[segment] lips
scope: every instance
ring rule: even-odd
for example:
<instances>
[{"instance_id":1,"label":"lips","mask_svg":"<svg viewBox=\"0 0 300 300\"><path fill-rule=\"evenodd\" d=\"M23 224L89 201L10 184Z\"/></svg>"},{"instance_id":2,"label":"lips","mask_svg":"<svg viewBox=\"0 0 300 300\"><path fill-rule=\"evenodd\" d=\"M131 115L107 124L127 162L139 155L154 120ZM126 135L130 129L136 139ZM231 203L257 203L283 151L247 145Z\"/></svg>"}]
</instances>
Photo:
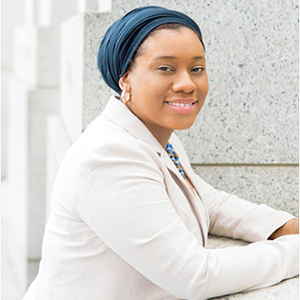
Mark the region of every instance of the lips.
<instances>
[{"instance_id":1,"label":"lips","mask_svg":"<svg viewBox=\"0 0 300 300\"><path fill-rule=\"evenodd\" d=\"M176 100L165 101L165 102L169 107L171 109L176 112L180 114L186 114L191 113L194 109L195 105L194 104L198 101L194 99L174 99Z\"/></svg>"}]
</instances>

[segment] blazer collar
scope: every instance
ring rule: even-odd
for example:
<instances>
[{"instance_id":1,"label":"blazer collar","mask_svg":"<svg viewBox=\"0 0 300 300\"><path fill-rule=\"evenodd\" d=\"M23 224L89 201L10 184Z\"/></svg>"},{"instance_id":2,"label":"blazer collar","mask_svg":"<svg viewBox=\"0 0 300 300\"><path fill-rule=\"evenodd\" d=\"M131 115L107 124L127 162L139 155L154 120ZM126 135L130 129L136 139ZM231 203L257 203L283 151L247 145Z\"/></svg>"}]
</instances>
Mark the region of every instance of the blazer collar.
<instances>
[{"instance_id":1,"label":"blazer collar","mask_svg":"<svg viewBox=\"0 0 300 300\"><path fill-rule=\"evenodd\" d=\"M111 96L109 100L107 105L103 111L102 114L113 122L119 125L136 138L144 142L152 148L161 158L168 168L170 170L181 180L183 179L174 164L169 157L166 151L148 129L141 120L134 115L125 104L114 96ZM170 139L171 141L172 135Z\"/></svg>"},{"instance_id":2,"label":"blazer collar","mask_svg":"<svg viewBox=\"0 0 300 300\"><path fill-rule=\"evenodd\" d=\"M126 105L114 96L111 96L107 105L103 111L102 114L110 120L123 128L129 133L136 138L144 142L157 152L160 157L168 169L178 178L182 185L188 193L190 195L189 200L194 208L197 217L199 222L203 237L203 246L206 242L205 235L203 229L202 219L197 210L197 206L193 195L188 185L171 160L167 152L166 151L152 134L140 119L139 119L130 111ZM201 199L200 194L192 180L192 178L188 173L188 167L185 168L184 164L181 164L186 174L189 178L196 191ZM178 140L173 133L170 138L170 142ZM208 221L208 215L206 210L207 219ZM178 148L174 150L178 152Z\"/></svg>"}]
</instances>

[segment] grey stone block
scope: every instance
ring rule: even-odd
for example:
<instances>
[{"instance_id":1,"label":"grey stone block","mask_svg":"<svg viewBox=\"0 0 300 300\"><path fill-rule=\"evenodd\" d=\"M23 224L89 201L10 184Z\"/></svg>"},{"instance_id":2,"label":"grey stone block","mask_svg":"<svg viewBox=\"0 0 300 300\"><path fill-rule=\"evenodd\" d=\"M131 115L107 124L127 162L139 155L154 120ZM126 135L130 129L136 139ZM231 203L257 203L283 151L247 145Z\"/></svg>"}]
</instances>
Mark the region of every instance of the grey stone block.
<instances>
[{"instance_id":1,"label":"grey stone block","mask_svg":"<svg viewBox=\"0 0 300 300\"><path fill-rule=\"evenodd\" d=\"M204 167L198 166L194 168L197 174L207 182L216 188L238 196L241 198L257 203L264 203L276 209L283 210L297 216L299 215L299 186L298 167L287 167L281 166L273 167L256 166L218 167L219 166Z\"/></svg>"},{"instance_id":2,"label":"grey stone block","mask_svg":"<svg viewBox=\"0 0 300 300\"><path fill-rule=\"evenodd\" d=\"M249 2L196 2L191 1L157 1L156 5L165 6L185 12L195 19L201 27L206 45L207 69L210 82L210 92L203 109L193 127L179 134L185 145L193 163L298 163L298 22L297 5L295 1L286 0L275 4L270 2L254 2L249 6ZM91 120L100 113L111 91L105 85L101 79L96 64L96 55L101 38L109 25L127 11L138 6L152 4L148 1L113 1L111 14L86 13L66 22L63 29L65 46L77 53L65 55L65 69L68 68L68 75L66 80L73 81L73 88L67 87L70 91L65 93L71 106L80 106L80 110L76 116L77 129L72 135L73 140L78 137L80 130L84 130ZM75 86L77 76L80 78L81 85ZM80 28L80 32L74 30Z\"/></svg>"}]
</instances>

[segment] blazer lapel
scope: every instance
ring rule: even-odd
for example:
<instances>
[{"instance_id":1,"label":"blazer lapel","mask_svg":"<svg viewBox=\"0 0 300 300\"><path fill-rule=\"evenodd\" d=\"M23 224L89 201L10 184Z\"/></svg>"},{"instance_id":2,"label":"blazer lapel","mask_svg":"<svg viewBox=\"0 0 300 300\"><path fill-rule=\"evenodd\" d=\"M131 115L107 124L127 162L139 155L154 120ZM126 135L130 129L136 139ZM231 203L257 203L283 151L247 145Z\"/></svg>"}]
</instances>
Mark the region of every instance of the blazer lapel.
<instances>
[{"instance_id":1,"label":"blazer lapel","mask_svg":"<svg viewBox=\"0 0 300 300\"><path fill-rule=\"evenodd\" d=\"M197 202L198 201L191 192L189 187L185 181L184 179L185 187L185 188L189 190L189 200L197 217L199 223L203 238L203 245L205 246L206 242L206 238L208 231L209 223L209 219L208 210L206 205L201 196L201 194L197 186L193 180L192 178L193 178L192 174L193 172L190 164L189 161L182 159L181 154L182 148L182 144L180 148L177 141L179 137L172 135L169 142L173 143L175 150L179 156L179 159L182 167L185 173L203 205L205 211L201 210L202 214L202 216L199 212L196 201ZM206 220L205 224L204 220Z\"/></svg>"},{"instance_id":2,"label":"blazer lapel","mask_svg":"<svg viewBox=\"0 0 300 300\"><path fill-rule=\"evenodd\" d=\"M195 197L189 187L187 183L179 172L166 151L143 123L140 119L139 119L129 110L127 106L114 96L112 96L109 101L102 114L103 115L108 118L115 123L119 125L132 135L138 139L143 141L154 149L160 157L163 162L166 166L177 178L181 184L182 188L184 188L189 201L191 204L198 220L200 229L202 233L203 239L203 245L205 245L205 234L203 230L203 217L201 217L198 211L198 208L195 202ZM200 194L192 180L188 170L183 164L181 164L192 185L199 196L202 201ZM176 147L175 149L176 153L177 151ZM180 158L180 152L179 154L179 160Z\"/></svg>"},{"instance_id":3,"label":"blazer lapel","mask_svg":"<svg viewBox=\"0 0 300 300\"><path fill-rule=\"evenodd\" d=\"M128 108L128 107L114 96L112 96L109 101L102 114L110 119L110 120L124 128L127 131L138 139L143 141L156 151L166 166L170 170L177 176L180 181L186 185L185 187L190 191L189 187L179 172L166 151L157 140L151 133L141 120L136 117Z\"/></svg>"}]
</instances>

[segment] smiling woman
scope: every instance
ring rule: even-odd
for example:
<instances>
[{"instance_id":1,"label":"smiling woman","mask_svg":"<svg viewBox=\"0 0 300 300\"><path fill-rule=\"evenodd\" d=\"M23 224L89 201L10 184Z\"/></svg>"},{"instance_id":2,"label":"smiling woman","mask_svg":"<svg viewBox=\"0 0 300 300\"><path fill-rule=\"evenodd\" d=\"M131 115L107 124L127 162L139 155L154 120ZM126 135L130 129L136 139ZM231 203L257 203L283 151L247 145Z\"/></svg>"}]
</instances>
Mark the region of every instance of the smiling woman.
<instances>
[{"instance_id":1,"label":"smiling woman","mask_svg":"<svg viewBox=\"0 0 300 300\"><path fill-rule=\"evenodd\" d=\"M205 50L201 32L197 24L187 16L179 12L155 6L147 6L133 10L114 23L105 34L100 46L98 56L98 66L104 80L118 95L113 95L101 115L93 121L67 153L61 165L53 191L52 210L45 232L42 257L38 275L23 299L71 299L107 300L128 299L182 299L199 300L241 291L269 286L298 274L298 240L299 226L298 219L287 213L275 210L265 205L257 205L215 189L193 172L184 148L173 131L190 127L203 106L208 90L208 81L206 70ZM208 233L256 242L247 246L212 250L206 248Z\"/></svg>"}]
</instances>

